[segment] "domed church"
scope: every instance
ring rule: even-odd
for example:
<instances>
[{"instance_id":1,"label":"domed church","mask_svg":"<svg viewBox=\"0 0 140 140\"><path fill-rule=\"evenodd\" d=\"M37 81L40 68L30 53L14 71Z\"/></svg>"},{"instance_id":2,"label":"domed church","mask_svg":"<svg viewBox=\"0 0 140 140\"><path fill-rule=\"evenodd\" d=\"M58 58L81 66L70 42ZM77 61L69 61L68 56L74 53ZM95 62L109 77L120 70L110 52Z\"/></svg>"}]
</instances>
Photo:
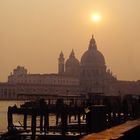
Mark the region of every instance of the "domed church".
<instances>
[{"instance_id":1,"label":"domed church","mask_svg":"<svg viewBox=\"0 0 140 140\"><path fill-rule=\"evenodd\" d=\"M66 61L66 64L65 61L64 56L62 52L60 54L58 61L58 74L67 75L79 78L80 86L81 91L85 92L98 93L109 93L111 90L112 86L109 86L116 81L116 79L109 70L107 70L104 57L103 55L97 48L96 42L92 34L92 38L91 38L89 43L88 50L84 52L84 53L81 58L81 62L76 58L73 49L69 57Z\"/></svg>"},{"instance_id":2,"label":"domed church","mask_svg":"<svg viewBox=\"0 0 140 140\"><path fill-rule=\"evenodd\" d=\"M71 52L69 58L65 60L63 52L60 53L58 60L58 73L44 74L34 74L28 73L27 69L22 66L17 66L11 73L8 77L8 81L6 82L0 83L0 99L27 99L40 96L41 97L46 97L63 96L63 97L68 96L74 97L76 95L98 94L111 95L129 95L131 94L136 95L140 95L140 80L136 81L131 81L117 80L115 76L113 76L111 71L107 68L103 54L98 50L96 42L93 36L92 36L89 42L88 48L83 54L80 62L76 57L73 49Z\"/></svg>"}]
</instances>

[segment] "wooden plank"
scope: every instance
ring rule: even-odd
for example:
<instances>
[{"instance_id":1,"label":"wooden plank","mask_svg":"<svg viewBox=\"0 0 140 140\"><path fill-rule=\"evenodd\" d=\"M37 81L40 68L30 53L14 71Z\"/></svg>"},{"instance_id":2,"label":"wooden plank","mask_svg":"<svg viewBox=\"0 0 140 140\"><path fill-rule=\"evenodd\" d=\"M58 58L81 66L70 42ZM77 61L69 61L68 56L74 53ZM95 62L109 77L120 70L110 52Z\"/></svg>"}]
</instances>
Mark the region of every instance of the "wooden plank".
<instances>
[{"instance_id":1,"label":"wooden plank","mask_svg":"<svg viewBox=\"0 0 140 140\"><path fill-rule=\"evenodd\" d=\"M134 128L135 128L135 127L140 125L140 119L138 119L136 120L128 121L125 123L118 126L113 127L109 129L107 129L103 131L97 133L93 133L83 137L83 138L80 139L82 140L104 140L117 139L121 137L121 135L122 137L124 133Z\"/></svg>"}]
</instances>

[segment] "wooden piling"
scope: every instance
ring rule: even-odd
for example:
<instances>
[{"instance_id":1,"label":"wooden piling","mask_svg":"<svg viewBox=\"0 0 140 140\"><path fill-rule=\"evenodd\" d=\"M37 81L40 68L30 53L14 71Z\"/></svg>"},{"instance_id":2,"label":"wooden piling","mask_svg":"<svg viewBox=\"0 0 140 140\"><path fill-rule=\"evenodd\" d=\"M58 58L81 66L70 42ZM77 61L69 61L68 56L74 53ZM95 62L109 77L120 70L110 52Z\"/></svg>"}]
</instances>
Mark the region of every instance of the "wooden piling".
<instances>
[{"instance_id":1,"label":"wooden piling","mask_svg":"<svg viewBox=\"0 0 140 140\"><path fill-rule=\"evenodd\" d=\"M25 112L24 116L23 125L25 131L27 128L27 114Z\"/></svg>"},{"instance_id":2,"label":"wooden piling","mask_svg":"<svg viewBox=\"0 0 140 140\"><path fill-rule=\"evenodd\" d=\"M78 126L80 134L81 136L81 121L80 116L80 112L78 110Z\"/></svg>"},{"instance_id":3,"label":"wooden piling","mask_svg":"<svg viewBox=\"0 0 140 140\"><path fill-rule=\"evenodd\" d=\"M8 117L7 116L8 120L8 131L10 131L11 130L13 126L13 122L12 109L11 107L8 107L8 115L7 113Z\"/></svg>"},{"instance_id":4,"label":"wooden piling","mask_svg":"<svg viewBox=\"0 0 140 140\"><path fill-rule=\"evenodd\" d=\"M32 124L31 129L32 133L31 140L35 140L36 134L36 114L34 112L32 115Z\"/></svg>"},{"instance_id":5,"label":"wooden piling","mask_svg":"<svg viewBox=\"0 0 140 140\"><path fill-rule=\"evenodd\" d=\"M41 113L40 118L40 130L42 133L43 129L43 115Z\"/></svg>"},{"instance_id":6,"label":"wooden piling","mask_svg":"<svg viewBox=\"0 0 140 140\"><path fill-rule=\"evenodd\" d=\"M49 113L47 111L44 116L44 131L46 134L49 130Z\"/></svg>"},{"instance_id":7,"label":"wooden piling","mask_svg":"<svg viewBox=\"0 0 140 140\"><path fill-rule=\"evenodd\" d=\"M106 128L106 108L105 106L97 105L93 105L92 107L91 105L89 109L91 110L87 113L87 118L86 116L87 120L86 120L87 122L87 133L93 132L97 132L102 130Z\"/></svg>"},{"instance_id":8,"label":"wooden piling","mask_svg":"<svg viewBox=\"0 0 140 140\"><path fill-rule=\"evenodd\" d=\"M67 108L64 106L62 109L61 120L62 124L61 122L62 126L62 135L65 136L67 129L67 116L68 116L67 112Z\"/></svg>"}]
</instances>

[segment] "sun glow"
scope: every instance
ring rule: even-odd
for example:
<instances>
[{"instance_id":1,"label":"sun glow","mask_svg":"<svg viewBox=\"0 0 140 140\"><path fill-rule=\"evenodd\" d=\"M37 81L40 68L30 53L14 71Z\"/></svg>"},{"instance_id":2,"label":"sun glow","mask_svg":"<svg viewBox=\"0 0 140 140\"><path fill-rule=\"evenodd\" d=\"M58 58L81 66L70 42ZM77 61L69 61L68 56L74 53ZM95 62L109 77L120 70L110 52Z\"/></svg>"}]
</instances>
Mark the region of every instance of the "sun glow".
<instances>
[{"instance_id":1,"label":"sun glow","mask_svg":"<svg viewBox=\"0 0 140 140\"><path fill-rule=\"evenodd\" d=\"M91 17L91 20L96 23L100 22L101 18L101 15L97 13L95 15L94 13Z\"/></svg>"}]
</instances>

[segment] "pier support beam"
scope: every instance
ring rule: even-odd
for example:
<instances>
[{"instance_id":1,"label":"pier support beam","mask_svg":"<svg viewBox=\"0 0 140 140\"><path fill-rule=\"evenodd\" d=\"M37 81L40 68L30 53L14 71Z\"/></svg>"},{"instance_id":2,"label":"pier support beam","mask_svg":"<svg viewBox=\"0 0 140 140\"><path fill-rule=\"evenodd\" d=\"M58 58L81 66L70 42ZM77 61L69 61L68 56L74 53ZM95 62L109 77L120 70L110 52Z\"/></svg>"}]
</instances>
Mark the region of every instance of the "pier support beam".
<instances>
[{"instance_id":1,"label":"pier support beam","mask_svg":"<svg viewBox=\"0 0 140 140\"><path fill-rule=\"evenodd\" d=\"M40 118L40 130L42 133L43 129L43 115L41 113Z\"/></svg>"},{"instance_id":2,"label":"pier support beam","mask_svg":"<svg viewBox=\"0 0 140 140\"><path fill-rule=\"evenodd\" d=\"M80 116L80 112L78 112L78 126L80 134L81 136L81 121Z\"/></svg>"},{"instance_id":3,"label":"pier support beam","mask_svg":"<svg viewBox=\"0 0 140 140\"><path fill-rule=\"evenodd\" d=\"M47 111L44 117L45 121L44 119L44 131L46 134L48 130L49 132L49 113Z\"/></svg>"},{"instance_id":4,"label":"pier support beam","mask_svg":"<svg viewBox=\"0 0 140 140\"><path fill-rule=\"evenodd\" d=\"M7 115L8 121L8 131L10 131L13 127L13 122L12 109L11 107L8 107L8 117Z\"/></svg>"},{"instance_id":5,"label":"pier support beam","mask_svg":"<svg viewBox=\"0 0 140 140\"><path fill-rule=\"evenodd\" d=\"M67 118L68 114L67 113L67 109L64 107L62 110L61 118L62 126L62 134L64 137L67 130Z\"/></svg>"},{"instance_id":6,"label":"pier support beam","mask_svg":"<svg viewBox=\"0 0 140 140\"><path fill-rule=\"evenodd\" d=\"M98 132L106 128L106 122L107 124L106 119L106 111L107 113L106 108L106 106L102 105L92 105L92 107L91 105L89 109L91 110L87 113L86 121L87 123L87 133L96 132Z\"/></svg>"},{"instance_id":7,"label":"pier support beam","mask_svg":"<svg viewBox=\"0 0 140 140\"><path fill-rule=\"evenodd\" d=\"M36 114L33 113L32 116L32 124L31 128L32 130L31 129L32 133L31 140L35 140L36 134Z\"/></svg>"},{"instance_id":8,"label":"pier support beam","mask_svg":"<svg viewBox=\"0 0 140 140\"><path fill-rule=\"evenodd\" d=\"M27 128L27 114L24 114L24 118L23 123L24 130L28 129Z\"/></svg>"}]
</instances>

